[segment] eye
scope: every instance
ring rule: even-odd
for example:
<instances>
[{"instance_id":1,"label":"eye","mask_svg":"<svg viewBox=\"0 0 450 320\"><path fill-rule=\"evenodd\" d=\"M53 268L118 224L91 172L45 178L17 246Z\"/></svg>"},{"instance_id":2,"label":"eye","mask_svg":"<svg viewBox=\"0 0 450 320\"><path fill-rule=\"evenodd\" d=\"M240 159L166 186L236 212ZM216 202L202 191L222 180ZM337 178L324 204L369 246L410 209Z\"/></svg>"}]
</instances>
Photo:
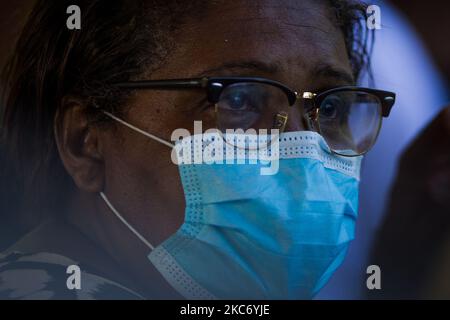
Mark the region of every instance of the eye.
<instances>
[{"instance_id":1,"label":"eye","mask_svg":"<svg viewBox=\"0 0 450 320\"><path fill-rule=\"evenodd\" d=\"M243 92L235 92L226 97L226 101L230 109L237 110L241 110L246 109L246 107L249 101L248 102L248 97L247 93Z\"/></svg>"},{"instance_id":2,"label":"eye","mask_svg":"<svg viewBox=\"0 0 450 320\"><path fill-rule=\"evenodd\" d=\"M320 109L320 115L325 118L330 119L335 119L339 117L343 111L344 109L344 102L340 97L333 95L335 96L330 96L325 99L322 103Z\"/></svg>"},{"instance_id":3,"label":"eye","mask_svg":"<svg viewBox=\"0 0 450 320\"><path fill-rule=\"evenodd\" d=\"M252 111L258 109L257 105L254 100L255 100L255 93L250 90L248 93L249 90L242 89L240 90L232 90L227 93L223 98L222 96L222 101L226 107L230 110L237 111Z\"/></svg>"}]
</instances>

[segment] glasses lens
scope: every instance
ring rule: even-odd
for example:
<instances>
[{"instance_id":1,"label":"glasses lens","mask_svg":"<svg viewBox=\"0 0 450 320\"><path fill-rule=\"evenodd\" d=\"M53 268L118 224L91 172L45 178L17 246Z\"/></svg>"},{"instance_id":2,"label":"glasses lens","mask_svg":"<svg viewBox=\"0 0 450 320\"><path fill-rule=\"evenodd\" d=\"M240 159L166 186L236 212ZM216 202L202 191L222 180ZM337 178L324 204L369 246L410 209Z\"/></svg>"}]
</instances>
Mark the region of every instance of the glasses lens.
<instances>
[{"instance_id":1,"label":"glasses lens","mask_svg":"<svg viewBox=\"0 0 450 320\"><path fill-rule=\"evenodd\" d=\"M269 133L274 128L277 114L283 113L287 113L289 106L288 99L286 95L281 89L271 85L259 83L248 82L244 82L227 86L222 93L216 107L217 126L221 133L226 134L230 132L243 133L248 136L256 135L264 129Z\"/></svg>"},{"instance_id":2,"label":"glasses lens","mask_svg":"<svg viewBox=\"0 0 450 320\"><path fill-rule=\"evenodd\" d=\"M321 133L332 150L337 153L346 156L354 156L366 153L374 144L376 140L380 129L382 118L382 114L381 103L377 97L369 93L357 91L343 91L328 95L323 101L320 106L318 119Z\"/></svg>"}]
</instances>

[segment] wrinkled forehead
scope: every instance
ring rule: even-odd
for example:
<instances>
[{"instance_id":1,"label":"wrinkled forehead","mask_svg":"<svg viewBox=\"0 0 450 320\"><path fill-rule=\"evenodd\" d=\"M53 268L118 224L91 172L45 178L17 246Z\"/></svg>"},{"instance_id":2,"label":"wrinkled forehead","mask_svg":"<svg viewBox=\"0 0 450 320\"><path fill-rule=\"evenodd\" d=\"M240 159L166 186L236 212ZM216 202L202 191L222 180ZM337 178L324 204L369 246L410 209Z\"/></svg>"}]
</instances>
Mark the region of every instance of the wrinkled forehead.
<instances>
[{"instance_id":1,"label":"wrinkled forehead","mask_svg":"<svg viewBox=\"0 0 450 320\"><path fill-rule=\"evenodd\" d=\"M343 35L333 18L333 11L326 0L281 0L239 1L215 1L210 4L204 15L188 23L179 31L177 47L179 52L175 52L179 60L178 71L188 64L192 69L203 70L206 64L213 65L225 60L230 61L250 60L263 61L267 64L277 65L281 70L291 70L295 68L302 70L312 69L319 64L339 65L344 68L349 68L347 54Z\"/></svg>"},{"instance_id":2,"label":"wrinkled forehead","mask_svg":"<svg viewBox=\"0 0 450 320\"><path fill-rule=\"evenodd\" d=\"M337 30L335 25L332 21L332 12L327 0L303 0L299 1L285 0L270 0L248 1L239 0L235 1L220 2L210 5L208 13L204 15L205 20L193 25L195 30L200 35L203 28L209 28L208 31L213 35L239 39L247 39L250 37L257 37L262 41L270 41L274 38L282 37L290 40L298 36L313 36L317 33L331 33Z\"/></svg>"}]
</instances>

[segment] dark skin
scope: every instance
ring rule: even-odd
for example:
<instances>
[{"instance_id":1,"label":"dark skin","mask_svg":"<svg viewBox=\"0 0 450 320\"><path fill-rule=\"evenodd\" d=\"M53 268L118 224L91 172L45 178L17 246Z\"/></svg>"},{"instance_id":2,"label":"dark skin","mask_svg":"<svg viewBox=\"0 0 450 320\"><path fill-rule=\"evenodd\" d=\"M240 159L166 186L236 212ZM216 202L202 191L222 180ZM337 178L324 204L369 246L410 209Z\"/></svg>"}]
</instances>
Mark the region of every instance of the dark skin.
<instances>
[{"instance_id":1,"label":"dark skin","mask_svg":"<svg viewBox=\"0 0 450 320\"><path fill-rule=\"evenodd\" d=\"M89 238L89 243L80 240L87 250L73 250L72 255L78 255L78 259L94 265L105 274L147 297L179 297L162 278L147 259L150 250L116 218L98 194L103 191L126 220L155 247L177 231L184 219L184 197L177 166L171 162L171 149L121 125L113 125L106 128L89 125L86 115L86 107L76 99L68 97L64 100L66 112L58 114L55 135L60 155L66 169L78 188L72 196L67 218L69 224ZM332 21L332 13L325 1L267 1L257 2L234 1L212 7L203 19L189 22L176 34L177 46L158 70L139 78L144 79L164 79L202 76L260 76L283 82L297 91L318 91L327 88L353 84L352 74L342 32ZM206 97L202 91L163 91L147 90L136 92L126 107L125 121L169 141L173 130L184 127L192 132L194 120L202 120L204 130L215 126L213 107L202 111L195 106ZM302 131L300 105L290 109L287 131ZM67 246L58 241L46 241L43 245L67 255ZM100 258L96 255L85 256L94 247L100 248L106 253Z\"/></svg>"}]
</instances>

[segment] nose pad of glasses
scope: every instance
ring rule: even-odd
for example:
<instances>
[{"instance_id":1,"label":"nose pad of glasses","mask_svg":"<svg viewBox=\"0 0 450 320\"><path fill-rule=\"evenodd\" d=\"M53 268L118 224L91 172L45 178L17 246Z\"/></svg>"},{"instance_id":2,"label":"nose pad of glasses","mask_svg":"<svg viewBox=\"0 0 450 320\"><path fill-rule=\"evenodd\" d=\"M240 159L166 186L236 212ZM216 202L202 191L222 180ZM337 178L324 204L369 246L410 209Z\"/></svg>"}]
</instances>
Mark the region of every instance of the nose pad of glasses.
<instances>
[{"instance_id":1,"label":"nose pad of glasses","mask_svg":"<svg viewBox=\"0 0 450 320\"><path fill-rule=\"evenodd\" d=\"M316 108L315 108L304 114L302 118L304 127L305 127L305 130L314 131L318 132L317 123L317 122L319 114L319 110Z\"/></svg>"},{"instance_id":2,"label":"nose pad of glasses","mask_svg":"<svg viewBox=\"0 0 450 320\"><path fill-rule=\"evenodd\" d=\"M284 132L287 124L289 116L287 112L281 111L275 115L274 120L273 128L279 130L280 133Z\"/></svg>"},{"instance_id":3,"label":"nose pad of glasses","mask_svg":"<svg viewBox=\"0 0 450 320\"><path fill-rule=\"evenodd\" d=\"M301 109L295 106L291 106L288 112L284 112L285 118L286 118L286 122L284 126L284 130L279 132L292 132L309 130L307 125L306 125L304 120L305 120Z\"/></svg>"}]
</instances>

